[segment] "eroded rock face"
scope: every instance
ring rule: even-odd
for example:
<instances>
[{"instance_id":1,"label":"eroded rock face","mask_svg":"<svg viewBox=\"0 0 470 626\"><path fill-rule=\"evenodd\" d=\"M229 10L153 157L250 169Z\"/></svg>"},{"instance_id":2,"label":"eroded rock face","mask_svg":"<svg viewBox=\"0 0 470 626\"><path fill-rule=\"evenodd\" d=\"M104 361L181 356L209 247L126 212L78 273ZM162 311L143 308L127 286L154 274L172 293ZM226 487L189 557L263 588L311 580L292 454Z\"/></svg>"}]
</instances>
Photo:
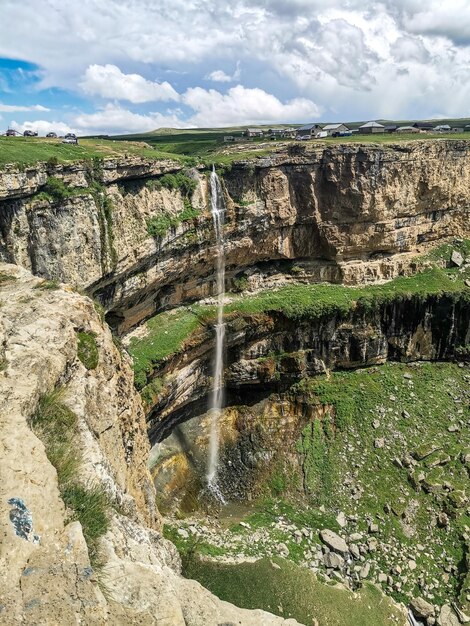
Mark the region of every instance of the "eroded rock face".
<instances>
[{"instance_id":1,"label":"eroded rock face","mask_svg":"<svg viewBox=\"0 0 470 626\"><path fill-rule=\"evenodd\" d=\"M18 624L150 624L169 626L202 626L233 622L244 626L294 624L260 611L243 611L220 601L195 582L183 580L179 575L179 558L174 547L160 535L161 522L155 507L155 492L147 467L149 447L141 401L133 386L133 375L127 358L121 355L90 300L74 292L48 288L43 282L17 266L0 264L0 446L2 452L0 458L0 586L1 592L0 623L10 626ZM84 485L97 484L106 489L112 504L109 510L110 528L100 541L103 564L101 573L93 571L80 522L71 522L60 495L56 471L48 459L42 442L28 425L41 396L59 385L63 390L62 400L78 417L77 448L84 454L78 477ZM86 365L77 357L77 332L85 332L94 337L98 351L97 367Z\"/></svg>"},{"instance_id":2,"label":"eroded rock face","mask_svg":"<svg viewBox=\"0 0 470 626\"><path fill-rule=\"evenodd\" d=\"M305 280L356 283L387 279L411 271L416 252L444 238L469 235L470 150L468 142L436 140L389 146L355 146L313 147L305 151L303 146L250 163L237 163L223 176L227 197L226 234L227 287L243 271L254 288L271 276L272 280L290 280L288 261L297 260L305 269ZM207 210L207 182L204 172L191 172L201 181L191 201L201 214L170 229L164 236L153 239L147 233L147 219L162 212L175 215L184 211L180 193L147 187L145 183L150 178L179 168L178 164L131 159L127 162L106 160L100 175L113 202L112 219L105 225L99 203L90 195L71 199L62 204L38 203L28 196L41 188L48 176L45 167L21 172L5 171L0 182L0 197L9 198L0 205L0 255L4 260L21 264L42 276L73 283L97 297L109 313L109 322L124 332L159 309L208 296L212 291L215 250L211 218ZM86 170L77 166L63 166L53 173L77 186L86 187Z\"/></svg>"},{"instance_id":3,"label":"eroded rock face","mask_svg":"<svg viewBox=\"0 0 470 626\"><path fill-rule=\"evenodd\" d=\"M227 365L224 379L229 393L227 399L230 404L230 392L235 404L246 401L249 394L254 396L267 390L285 390L298 380L334 369L354 368L381 364L387 361L445 360L453 357L456 346L465 345L470 337L470 321L468 315L468 298L463 297L442 296L408 296L398 300L380 304L374 309L353 308L346 314L333 314L329 312L314 319L291 320L280 313L271 313L239 316L227 323ZM209 328L194 336L184 345L182 351L154 372L155 377L164 377L165 385L152 406L147 407L150 437L153 442L161 440L170 432L174 425L199 411L211 386L211 364L214 337Z\"/></svg>"}]
</instances>

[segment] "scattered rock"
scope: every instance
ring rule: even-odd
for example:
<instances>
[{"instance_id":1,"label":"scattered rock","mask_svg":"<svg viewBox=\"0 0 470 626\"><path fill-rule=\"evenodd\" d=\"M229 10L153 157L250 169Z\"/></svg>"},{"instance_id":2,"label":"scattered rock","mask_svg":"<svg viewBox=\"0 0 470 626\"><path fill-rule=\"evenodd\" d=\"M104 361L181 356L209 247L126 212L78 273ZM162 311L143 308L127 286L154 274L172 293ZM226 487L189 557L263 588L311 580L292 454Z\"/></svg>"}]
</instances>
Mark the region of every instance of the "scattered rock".
<instances>
[{"instance_id":1,"label":"scattered rock","mask_svg":"<svg viewBox=\"0 0 470 626\"><path fill-rule=\"evenodd\" d=\"M412 559L408 561L408 566L411 571L413 571L415 570L417 566L416 561L415 561Z\"/></svg>"},{"instance_id":2,"label":"scattered rock","mask_svg":"<svg viewBox=\"0 0 470 626\"><path fill-rule=\"evenodd\" d=\"M408 411L404 410L402 412L402 417L406 419L410 418L410 413Z\"/></svg>"},{"instance_id":3,"label":"scattered rock","mask_svg":"<svg viewBox=\"0 0 470 626\"><path fill-rule=\"evenodd\" d=\"M345 515L343 511L339 512L336 518L336 520L338 524L341 528L343 528L347 526L347 520Z\"/></svg>"},{"instance_id":4,"label":"scattered rock","mask_svg":"<svg viewBox=\"0 0 470 626\"><path fill-rule=\"evenodd\" d=\"M189 538L189 534L187 530L183 528L178 528L177 532L179 536L185 539Z\"/></svg>"},{"instance_id":5,"label":"scattered rock","mask_svg":"<svg viewBox=\"0 0 470 626\"><path fill-rule=\"evenodd\" d=\"M383 448L385 444L385 439L383 438L378 438L374 440L374 447L377 448Z\"/></svg>"},{"instance_id":6,"label":"scattered rock","mask_svg":"<svg viewBox=\"0 0 470 626\"><path fill-rule=\"evenodd\" d=\"M452 609L450 605L443 605L440 612L439 618L439 622L440 626L460 626L460 621L455 613Z\"/></svg>"},{"instance_id":7,"label":"scattered rock","mask_svg":"<svg viewBox=\"0 0 470 626\"><path fill-rule=\"evenodd\" d=\"M367 578L369 576L370 570L370 563L367 562L361 569L359 573L360 577L363 579Z\"/></svg>"},{"instance_id":8,"label":"scattered rock","mask_svg":"<svg viewBox=\"0 0 470 626\"><path fill-rule=\"evenodd\" d=\"M449 519L447 515L443 512L440 512L437 517L437 520L438 526L443 527L447 527L449 523Z\"/></svg>"},{"instance_id":9,"label":"scattered rock","mask_svg":"<svg viewBox=\"0 0 470 626\"><path fill-rule=\"evenodd\" d=\"M380 426L380 421L378 419L374 419L372 423L372 425L374 429L378 429Z\"/></svg>"},{"instance_id":10,"label":"scattered rock","mask_svg":"<svg viewBox=\"0 0 470 626\"><path fill-rule=\"evenodd\" d=\"M348 553L348 547L344 539L342 538L334 532L328 529L325 529L320 532L320 537L323 543L331 549L336 552L344 554Z\"/></svg>"},{"instance_id":11,"label":"scattered rock","mask_svg":"<svg viewBox=\"0 0 470 626\"><path fill-rule=\"evenodd\" d=\"M379 530L379 528L377 524L371 522L369 525L369 532L372 533L377 533Z\"/></svg>"},{"instance_id":12,"label":"scattered rock","mask_svg":"<svg viewBox=\"0 0 470 626\"><path fill-rule=\"evenodd\" d=\"M349 548L350 552L355 559L359 559L360 557L360 552L358 546L355 544L350 544Z\"/></svg>"},{"instance_id":13,"label":"scattered rock","mask_svg":"<svg viewBox=\"0 0 470 626\"><path fill-rule=\"evenodd\" d=\"M451 256L451 261L452 265L459 267L461 267L462 266L464 261L463 257L461 253L455 250L453 250Z\"/></svg>"},{"instance_id":14,"label":"scattered rock","mask_svg":"<svg viewBox=\"0 0 470 626\"><path fill-rule=\"evenodd\" d=\"M470 623L470 616L469 616L462 611L455 603L452 603L452 607L459 619L460 623L465 624L466 624Z\"/></svg>"}]
</instances>

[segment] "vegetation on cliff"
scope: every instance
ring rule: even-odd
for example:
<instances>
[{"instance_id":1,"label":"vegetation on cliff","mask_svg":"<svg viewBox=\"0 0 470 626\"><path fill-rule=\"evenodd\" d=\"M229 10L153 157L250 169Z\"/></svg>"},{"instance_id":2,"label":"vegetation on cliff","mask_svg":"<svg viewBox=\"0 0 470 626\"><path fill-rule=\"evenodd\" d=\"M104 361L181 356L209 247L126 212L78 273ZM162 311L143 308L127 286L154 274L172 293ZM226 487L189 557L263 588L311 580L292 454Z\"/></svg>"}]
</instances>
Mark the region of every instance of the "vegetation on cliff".
<instances>
[{"instance_id":1,"label":"vegetation on cliff","mask_svg":"<svg viewBox=\"0 0 470 626\"><path fill-rule=\"evenodd\" d=\"M37 408L30 421L31 427L44 444L49 461L56 468L59 488L63 500L68 509L69 516L68 521L78 520L82 526L84 536L88 546L91 563L97 566L99 559L97 541L108 529L108 498L102 489L96 485L84 485L80 483L80 465L82 461L82 455L77 440L79 436L77 415L63 402L64 391L60 389L56 389L51 392L42 396L39 401Z\"/></svg>"}]
</instances>

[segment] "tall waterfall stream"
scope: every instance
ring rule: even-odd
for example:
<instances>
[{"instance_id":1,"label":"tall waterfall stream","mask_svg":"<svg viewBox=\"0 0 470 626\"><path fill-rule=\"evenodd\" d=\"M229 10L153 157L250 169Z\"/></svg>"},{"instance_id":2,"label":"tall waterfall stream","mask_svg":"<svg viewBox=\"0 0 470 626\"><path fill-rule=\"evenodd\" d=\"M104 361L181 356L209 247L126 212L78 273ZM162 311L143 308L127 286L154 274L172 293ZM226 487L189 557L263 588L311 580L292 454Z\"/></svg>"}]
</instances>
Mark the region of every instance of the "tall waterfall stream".
<instances>
[{"instance_id":1,"label":"tall waterfall stream","mask_svg":"<svg viewBox=\"0 0 470 626\"><path fill-rule=\"evenodd\" d=\"M218 485L217 473L219 450L219 421L224 399L223 375L224 363L225 325L223 318L225 291L225 261L224 238L224 224L225 202L222 187L214 167L210 175L211 203L211 209L215 231L217 252L216 263L216 282L217 312L215 352L213 366L213 385L210 400L211 423L210 434L209 454L207 468L207 483L209 491L222 503L226 503Z\"/></svg>"}]
</instances>

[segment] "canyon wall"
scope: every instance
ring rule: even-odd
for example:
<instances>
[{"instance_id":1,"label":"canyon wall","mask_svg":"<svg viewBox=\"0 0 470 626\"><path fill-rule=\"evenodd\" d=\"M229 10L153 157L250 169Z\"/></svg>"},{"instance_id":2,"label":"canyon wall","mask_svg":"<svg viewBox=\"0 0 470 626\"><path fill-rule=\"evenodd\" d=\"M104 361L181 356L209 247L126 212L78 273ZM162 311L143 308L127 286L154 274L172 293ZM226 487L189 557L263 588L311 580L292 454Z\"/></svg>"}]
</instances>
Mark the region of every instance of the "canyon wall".
<instances>
[{"instance_id":1,"label":"canyon wall","mask_svg":"<svg viewBox=\"0 0 470 626\"><path fill-rule=\"evenodd\" d=\"M223 175L227 199L226 241L227 287L243 274L252 287L292 280L292 262L302 265L305 281L329 281L350 284L387 279L413 270L413 257L429 245L449 237L469 235L470 150L468 142L439 140L383 146L292 146L288 151L246 162L234 163ZM109 323L123 333L157 311L211 295L215 250L211 219L207 209L207 179L204 171L192 168L188 174L199 182L191 200L199 215L177 221L161 236L148 236L147 219L160 215L182 216L185 204L181 193L148 184L162 174L183 168L177 162L149 162L131 157L126 161L104 161L97 169L86 165L28 168L24 173L11 169L0 177L0 259L22 265L41 276L71 283L97 298L107 311ZM35 195L50 175L61 177L79 191L65 201L53 202ZM89 192L90 176L98 180L113 207L105 216L99 194Z\"/></svg>"}]
</instances>

